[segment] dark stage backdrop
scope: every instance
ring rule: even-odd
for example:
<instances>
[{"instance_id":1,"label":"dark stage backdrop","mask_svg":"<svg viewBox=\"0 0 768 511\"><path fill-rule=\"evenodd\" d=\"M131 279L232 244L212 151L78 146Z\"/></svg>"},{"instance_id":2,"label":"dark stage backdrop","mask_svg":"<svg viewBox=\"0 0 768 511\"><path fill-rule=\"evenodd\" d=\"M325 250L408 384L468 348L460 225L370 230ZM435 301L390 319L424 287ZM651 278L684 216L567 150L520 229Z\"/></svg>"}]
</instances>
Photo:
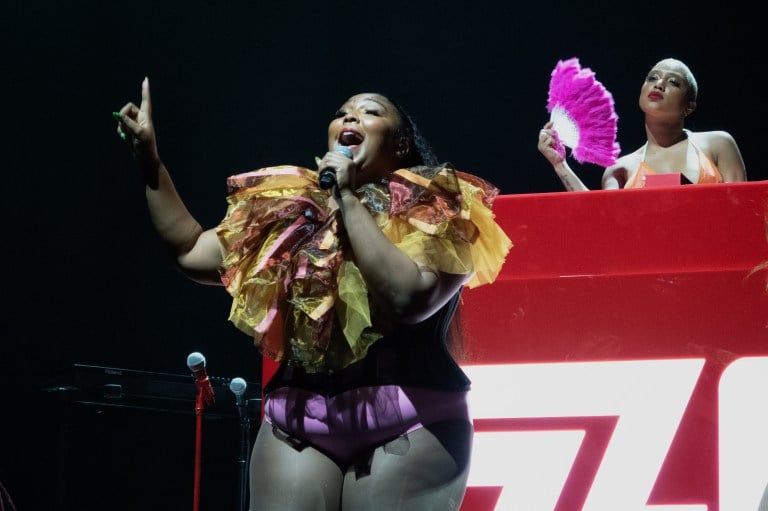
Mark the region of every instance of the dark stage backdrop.
<instances>
[{"instance_id":1,"label":"dark stage backdrop","mask_svg":"<svg viewBox=\"0 0 768 511\"><path fill-rule=\"evenodd\" d=\"M96 421L90 411L63 410L59 401L39 390L69 384L74 363L187 374L185 359L192 350L206 354L210 375L259 379L260 358L246 337L227 322L229 301L224 289L193 284L172 268L150 227L140 183L127 148L117 137L111 113L130 100L139 102L141 79L150 77L160 151L189 207L205 226L213 226L225 212L225 177L266 165L290 163L308 166L325 150L327 123L338 106L352 93L367 90L388 93L407 106L441 159L496 183L504 195L561 192L561 184L536 148L537 131L547 119L546 104L549 75L558 60L577 56L613 94L619 119L619 142L628 151L642 144L644 131L636 99L646 70L661 57L674 56L688 62L700 82L699 107L687 125L694 130L724 129L733 133L743 152L750 180L766 180L768 168L757 159L766 134L764 42L757 27L758 13L745 2L628 3L612 2L298 1L43 1L6 4L0 17L0 43L3 50L2 106L2 214L7 230L2 252L10 285L5 287L0 352L3 403L0 413L0 478L21 510L52 509L52 499L107 488L119 510L122 493L153 491L132 466L143 465L174 475L165 495L178 496L179 510L187 507L191 494L192 419L115 412ZM226 459L232 436L211 427L205 446ZM591 187L599 187L600 169L582 165L580 174ZM230 493L233 483L216 480L205 487L208 493ZM170 509L147 498L141 509Z\"/></svg>"}]
</instances>

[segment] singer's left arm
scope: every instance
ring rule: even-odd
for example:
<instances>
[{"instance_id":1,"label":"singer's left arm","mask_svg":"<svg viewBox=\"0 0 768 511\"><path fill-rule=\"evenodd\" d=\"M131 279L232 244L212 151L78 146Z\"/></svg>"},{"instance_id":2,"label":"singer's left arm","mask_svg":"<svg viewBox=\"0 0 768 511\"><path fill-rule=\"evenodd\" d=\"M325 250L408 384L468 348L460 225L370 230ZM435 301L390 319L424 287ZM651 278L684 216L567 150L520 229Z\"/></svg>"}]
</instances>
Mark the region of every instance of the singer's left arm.
<instances>
[{"instance_id":1,"label":"singer's left arm","mask_svg":"<svg viewBox=\"0 0 768 511\"><path fill-rule=\"evenodd\" d=\"M377 305L384 308L395 320L406 323L418 322L429 316L442 306L456 293L470 276L464 275L453 275L435 271L418 265L397 247L390 242L382 232L369 212L349 188L345 187L339 191L339 201L345 227L355 256L355 260Z\"/></svg>"}]
</instances>

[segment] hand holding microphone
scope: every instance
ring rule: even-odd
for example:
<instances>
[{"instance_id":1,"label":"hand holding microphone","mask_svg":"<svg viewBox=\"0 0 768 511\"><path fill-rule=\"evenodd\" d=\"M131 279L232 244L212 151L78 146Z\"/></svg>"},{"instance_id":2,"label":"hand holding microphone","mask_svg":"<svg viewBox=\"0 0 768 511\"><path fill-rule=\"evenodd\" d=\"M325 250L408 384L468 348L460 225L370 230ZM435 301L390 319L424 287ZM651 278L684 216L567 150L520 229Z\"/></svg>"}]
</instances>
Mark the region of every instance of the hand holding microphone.
<instances>
[{"instance_id":1,"label":"hand holding microphone","mask_svg":"<svg viewBox=\"0 0 768 511\"><path fill-rule=\"evenodd\" d=\"M335 171L330 168L322 168L319 173L319 185L321 189L330 189L337 185L336 180ZM342 154L349 159L353 159L353 152L349 147L338 144L337 143L333 150Z\"/></svg>"}]
</instances>

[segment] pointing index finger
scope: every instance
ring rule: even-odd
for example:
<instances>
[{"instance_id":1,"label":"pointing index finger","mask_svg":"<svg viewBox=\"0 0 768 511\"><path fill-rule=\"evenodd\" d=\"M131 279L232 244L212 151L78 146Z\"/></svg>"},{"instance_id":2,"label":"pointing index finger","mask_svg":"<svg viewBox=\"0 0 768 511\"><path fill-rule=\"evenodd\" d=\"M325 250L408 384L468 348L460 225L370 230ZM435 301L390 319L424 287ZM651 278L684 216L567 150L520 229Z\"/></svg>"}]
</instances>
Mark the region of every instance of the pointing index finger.
<instances>
[{"instance_id":1,"label":"pointing index finger","mask_svg":"<svg viewBox=\"0 0 768 511\"><path fill-rule=\"evenodd\" d=\"M149 81L148 77L145 77L142 83L142 98L140 110L147 115L147 117L151 118L152 112L151 99L150 92Z\"/></svg>"}]
</instances>

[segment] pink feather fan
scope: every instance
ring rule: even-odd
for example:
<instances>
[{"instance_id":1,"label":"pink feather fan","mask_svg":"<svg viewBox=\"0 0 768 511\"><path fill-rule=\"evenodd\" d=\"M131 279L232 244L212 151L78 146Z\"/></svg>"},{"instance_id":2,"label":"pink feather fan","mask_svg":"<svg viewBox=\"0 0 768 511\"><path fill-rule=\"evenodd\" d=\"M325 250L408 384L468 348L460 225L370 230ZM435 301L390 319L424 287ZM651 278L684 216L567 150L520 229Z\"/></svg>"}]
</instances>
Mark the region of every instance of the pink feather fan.
<instances>
[{"instance_id":1,"label":"pink feather fan","mask_svg":"<svg viewBox=\"0 0 768 511\"><path fill-rule=\"evenodd\" d=\"M614 164L620 153L620 147L616 140L618 115L615 113L613 97L595 77L594 73L588 68L582 69L577 58L572 58L564 61L560 60L552 72L549 89L547 109L556 132L556 148L563 158L565 157L565 146L570 147L572 156L581 163L588 162L606 167Z\"/></svg>"}]
</instances>

